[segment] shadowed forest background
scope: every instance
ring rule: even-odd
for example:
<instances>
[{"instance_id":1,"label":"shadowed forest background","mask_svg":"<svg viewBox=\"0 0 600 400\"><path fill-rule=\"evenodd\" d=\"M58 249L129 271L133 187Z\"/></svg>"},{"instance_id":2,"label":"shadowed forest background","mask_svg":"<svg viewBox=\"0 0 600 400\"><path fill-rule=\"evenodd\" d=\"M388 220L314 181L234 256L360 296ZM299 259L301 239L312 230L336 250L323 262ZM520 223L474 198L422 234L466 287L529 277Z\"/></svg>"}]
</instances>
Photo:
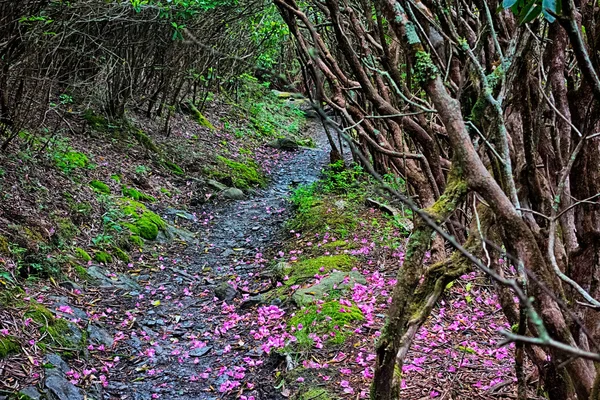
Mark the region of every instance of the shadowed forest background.
<instances>
[{"instance_id":1,"label":"shadowed forest background","mask_svg":"<svg viewBox=\"0 0 600 400\"><path fill-rule=\"evenodd\" d=\"M600 318L600 76L600 6L594 1L558 0L307 0L138 0L118 1L0 0L0 399L218 399L418 399L425 398L600 399Z\"/></svg>"}]
</instances>

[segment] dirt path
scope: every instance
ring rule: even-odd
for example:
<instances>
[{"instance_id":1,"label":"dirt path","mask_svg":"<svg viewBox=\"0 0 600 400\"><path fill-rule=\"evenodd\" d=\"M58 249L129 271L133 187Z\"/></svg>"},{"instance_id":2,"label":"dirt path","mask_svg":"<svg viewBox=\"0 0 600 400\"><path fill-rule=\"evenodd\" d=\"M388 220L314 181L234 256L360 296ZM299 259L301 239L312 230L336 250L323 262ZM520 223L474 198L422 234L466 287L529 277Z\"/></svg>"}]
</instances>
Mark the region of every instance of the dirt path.
<instances>
[{"instance_id":1,"label":"dirt path","mask_svg":"<svg viewBox=\"0 0 600 400\"><path fill-rule=\"evenodd\" d=\"M265 317L263 312L279 313L277 303L272 308L268 303L259 316L256 306L243 305L244 292L256 292L271 285L267 256L278 253L284 235L283 225L289 214L289 203L287 199L293 186L315 181L329 158L322 132L313 126L317 148L285 153L267 148L261 156L264 160L264 167L270 171L271 185L248 200L209 205L195 211L198 219L193 228L200 242L193 246L175 246L159 257L162 264L154 271L138 278L143 290L131 293L131 317L127 314L130 329L123 328L123 339L118 350L123 354L110 373L109 385L105 390L105 398L136 399L215 399L230 397L223 392L229 390L258 400L276 398L270 385L263 384L270 371L268 356L259 348L267 338L255 339L251 332L258 329L257 320ZM214 297L215 289L227 281L233 282L238 290L235 300L221 301ZM115 327L117 332L126 324Z\"/></svg>"}]
</instances>

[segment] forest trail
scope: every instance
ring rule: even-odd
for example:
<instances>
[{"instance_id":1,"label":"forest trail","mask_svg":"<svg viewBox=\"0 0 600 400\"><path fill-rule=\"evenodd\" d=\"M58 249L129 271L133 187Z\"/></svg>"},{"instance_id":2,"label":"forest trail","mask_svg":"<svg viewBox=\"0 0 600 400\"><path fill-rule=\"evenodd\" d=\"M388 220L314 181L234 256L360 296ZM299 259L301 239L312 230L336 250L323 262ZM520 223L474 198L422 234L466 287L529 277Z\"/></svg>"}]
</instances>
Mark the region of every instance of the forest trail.
<instances>
[{"instance_id":1,"label":"forest trail","mask_svg":"<svg viewBox=\"0 0 600 400\"><path fill-rule=\"evenodd\" d=\"M241 302L234 303L230 297L248 297L248 292L259 292L273 286L265 254L276 254L283 238L284 223L289 213L288 197L293 187L315 181L328 160L327 143L321 128L312 123L307 129L312 129L317 148L313 149L303 148L293 152L272 151L271 158L262 166L270 172L270 185L247 200L217 204L211 203L195 211L198 219L195 225L199 243L180 250L172 249L162 258L163 266L147 276L141 276L139 283L145 288L139 293L133 292L132 303L136 303L135 320L120 351L127 354L112 372L106 392L112 398L144 400L154 398L183 399L213 399L222 398L220 391L237 385L258 399L276 399L275 390L262 384L272 371L265 371L267 361L259 343L249 334L258 317L256 307L248 308ZM222 301L213 296L220 286L227 301ZM238 290L226 284L231 278Z\"/></svg>"}]
</instances>

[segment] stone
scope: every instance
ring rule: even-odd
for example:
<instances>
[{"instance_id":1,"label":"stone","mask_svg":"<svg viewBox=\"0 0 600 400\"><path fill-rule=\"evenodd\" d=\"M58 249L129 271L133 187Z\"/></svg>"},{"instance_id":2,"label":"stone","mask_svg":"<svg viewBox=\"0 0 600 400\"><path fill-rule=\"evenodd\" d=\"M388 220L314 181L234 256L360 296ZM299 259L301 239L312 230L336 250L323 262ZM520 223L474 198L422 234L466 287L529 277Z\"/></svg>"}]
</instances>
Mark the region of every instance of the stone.
<instances>
[{"instance_id":1,"label":"stone","mask_svg":"<svg viewBox=\"0 0 600 400\"><path fill-rule=\"evenodd\" d=\"M250 296L250 297L241 303L240 308L242 309L246 309L255 306L260 305L265 303L266 301L265 297L261 294L259 294L254 296Z\"/></svg>"},{"instance_id":2,"label":"stone","mask_svg":"<svg viewBox=\"0 0 600 400\"><path fill-rule=\"evenodd\" d=\"M84 400L84 395L82 390L71 383L65 378L56 374L53 374L46 377L45 382L45 387L48 389L47 396L49 400Z\"/></svg>"},{"instance_id":3,"label":"stone","mask_svg":"<svg viewBox=\"0 0 600 400\"><path fill-rule=\"evenodd\" d=\"M267 146L270 147L277 149L291 151L296 150L300 147L299 146L293 139L287 138L281 138L273 140L267 143Z\"/></svg>"},{"instance_id":4,"label":"stone","mask_svg":"<svg viewBox=\"0 0 600 400\"><path fill-rule=\"evenodd\" d=\"M215 296L220 300L226 301L228 302L232 300L236 297L238 293L236 289L230 284L226 282L223 282L215 288Z\"/></svg>"},{"instance_id":5,"label":"stone","mask_svg":"<svg viewBox=\"0 0 600 400\"><path fill-rule=\"evenodd\" d=\"M185 219L191 221L196 221L197 219L194 215L184 210L182 210L171 208L167 208L165 212L166 215L176 216L177 217Z\"/></svg>"},{"instance_id":6,"label":"stone","mask_svg":"<svg viewBox=\"0 0 600 400\"><path fill-rule=\"evenodd\" d=\"M344 291L350 289L357 283L365 285L367 283L366 280L359 272L355 271L346 272L336 271L325 277L318 283L310 287L299 289L293 294L292 299L297 305L302 306L311 304L315 301L325 298L325 294L328 294L334 290Z\"/></svg>"},{"instance_id":7,"label":"stone","mask_svg":"<svg viewBox=\"0 0 600 400\"><path fill-rule=\"evenodd\" d=\"M211 179L207 181L207 184L211 187L216 190L223 191L227 189L228 187L225 185L215 180Z\"/></svg>"},{"instance_id":8,"label":"stone","mask_svg":"<svg viewBox=\"0 0 600 400\"><path fill-rule=\"evenodd\" d=\"M97 343L98 344L102 344L109 348L112 348L114 341L113 337L104 329L99 327L95 325L90 324L87 329L89 335L89 339Z\"/></svg>"},{"instance_id":9,"label":"stone","mask_svg":"<svg viewBox=\"0 0 600 400\"><path fill-rule=\"evenodd\" d=\"M211 346L204 346L206 347L196 348L192 349L189 353L190 356L195 357L201 357L207 354L212 348Z\"/></svg>"},{"instance_id":10,"label":"stone","mask_svg":"<svg viewBox=\"0 0 600 400\"><path fill-rule=\"evenodd\" d=\"M222 196L229 199L236 200L241 200L245 199L245 196L243 191L239 189L235 188L228 188L222 192Z\"/></svg>"},{"instance_id":11,"label":"stone","mask_svg":"<svg viewBox=\"0 0 600 400\"><path fill-rule=\"evenodd\" d=\"M19 395L28 399L35 400L40 400L42 395L41 395L37 388L33 386L29 386L19 391Z\"/></svg>"},{"instance_id":12,"label":"stone","mask_svg":"<svg viewBox=\"0 0 600 400\"><path fill-rule=\"evenodd\" d=\"M61 357L55 354L49 354L44 357L43 362L45 364L50 364L55 368L46 368L46 375L53 373L59 373L64 375L70 368L67 363L63 361Z\"/></svg>"}]
</instances>

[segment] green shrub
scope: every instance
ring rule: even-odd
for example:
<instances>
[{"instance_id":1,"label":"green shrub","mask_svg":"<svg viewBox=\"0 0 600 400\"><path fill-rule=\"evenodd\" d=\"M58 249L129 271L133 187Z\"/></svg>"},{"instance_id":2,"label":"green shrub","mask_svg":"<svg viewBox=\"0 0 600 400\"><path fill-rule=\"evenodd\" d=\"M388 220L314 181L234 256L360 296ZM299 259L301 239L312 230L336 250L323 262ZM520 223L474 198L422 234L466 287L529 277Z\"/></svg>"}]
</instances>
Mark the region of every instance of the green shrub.
<instances>
[{"instance_id":1,"label":"green shrub","mask_svg":"<svg viewBox=\"0 0 600 400\"><path fill-rule=\"evenodd\" d=\"M70 151L63 153L59 152L54 155L55 166L65 173L69 173L75 169L88 167L89 163L88 157L84 154L80 152L74 151Z\"/></svg>"}]
</instances>

